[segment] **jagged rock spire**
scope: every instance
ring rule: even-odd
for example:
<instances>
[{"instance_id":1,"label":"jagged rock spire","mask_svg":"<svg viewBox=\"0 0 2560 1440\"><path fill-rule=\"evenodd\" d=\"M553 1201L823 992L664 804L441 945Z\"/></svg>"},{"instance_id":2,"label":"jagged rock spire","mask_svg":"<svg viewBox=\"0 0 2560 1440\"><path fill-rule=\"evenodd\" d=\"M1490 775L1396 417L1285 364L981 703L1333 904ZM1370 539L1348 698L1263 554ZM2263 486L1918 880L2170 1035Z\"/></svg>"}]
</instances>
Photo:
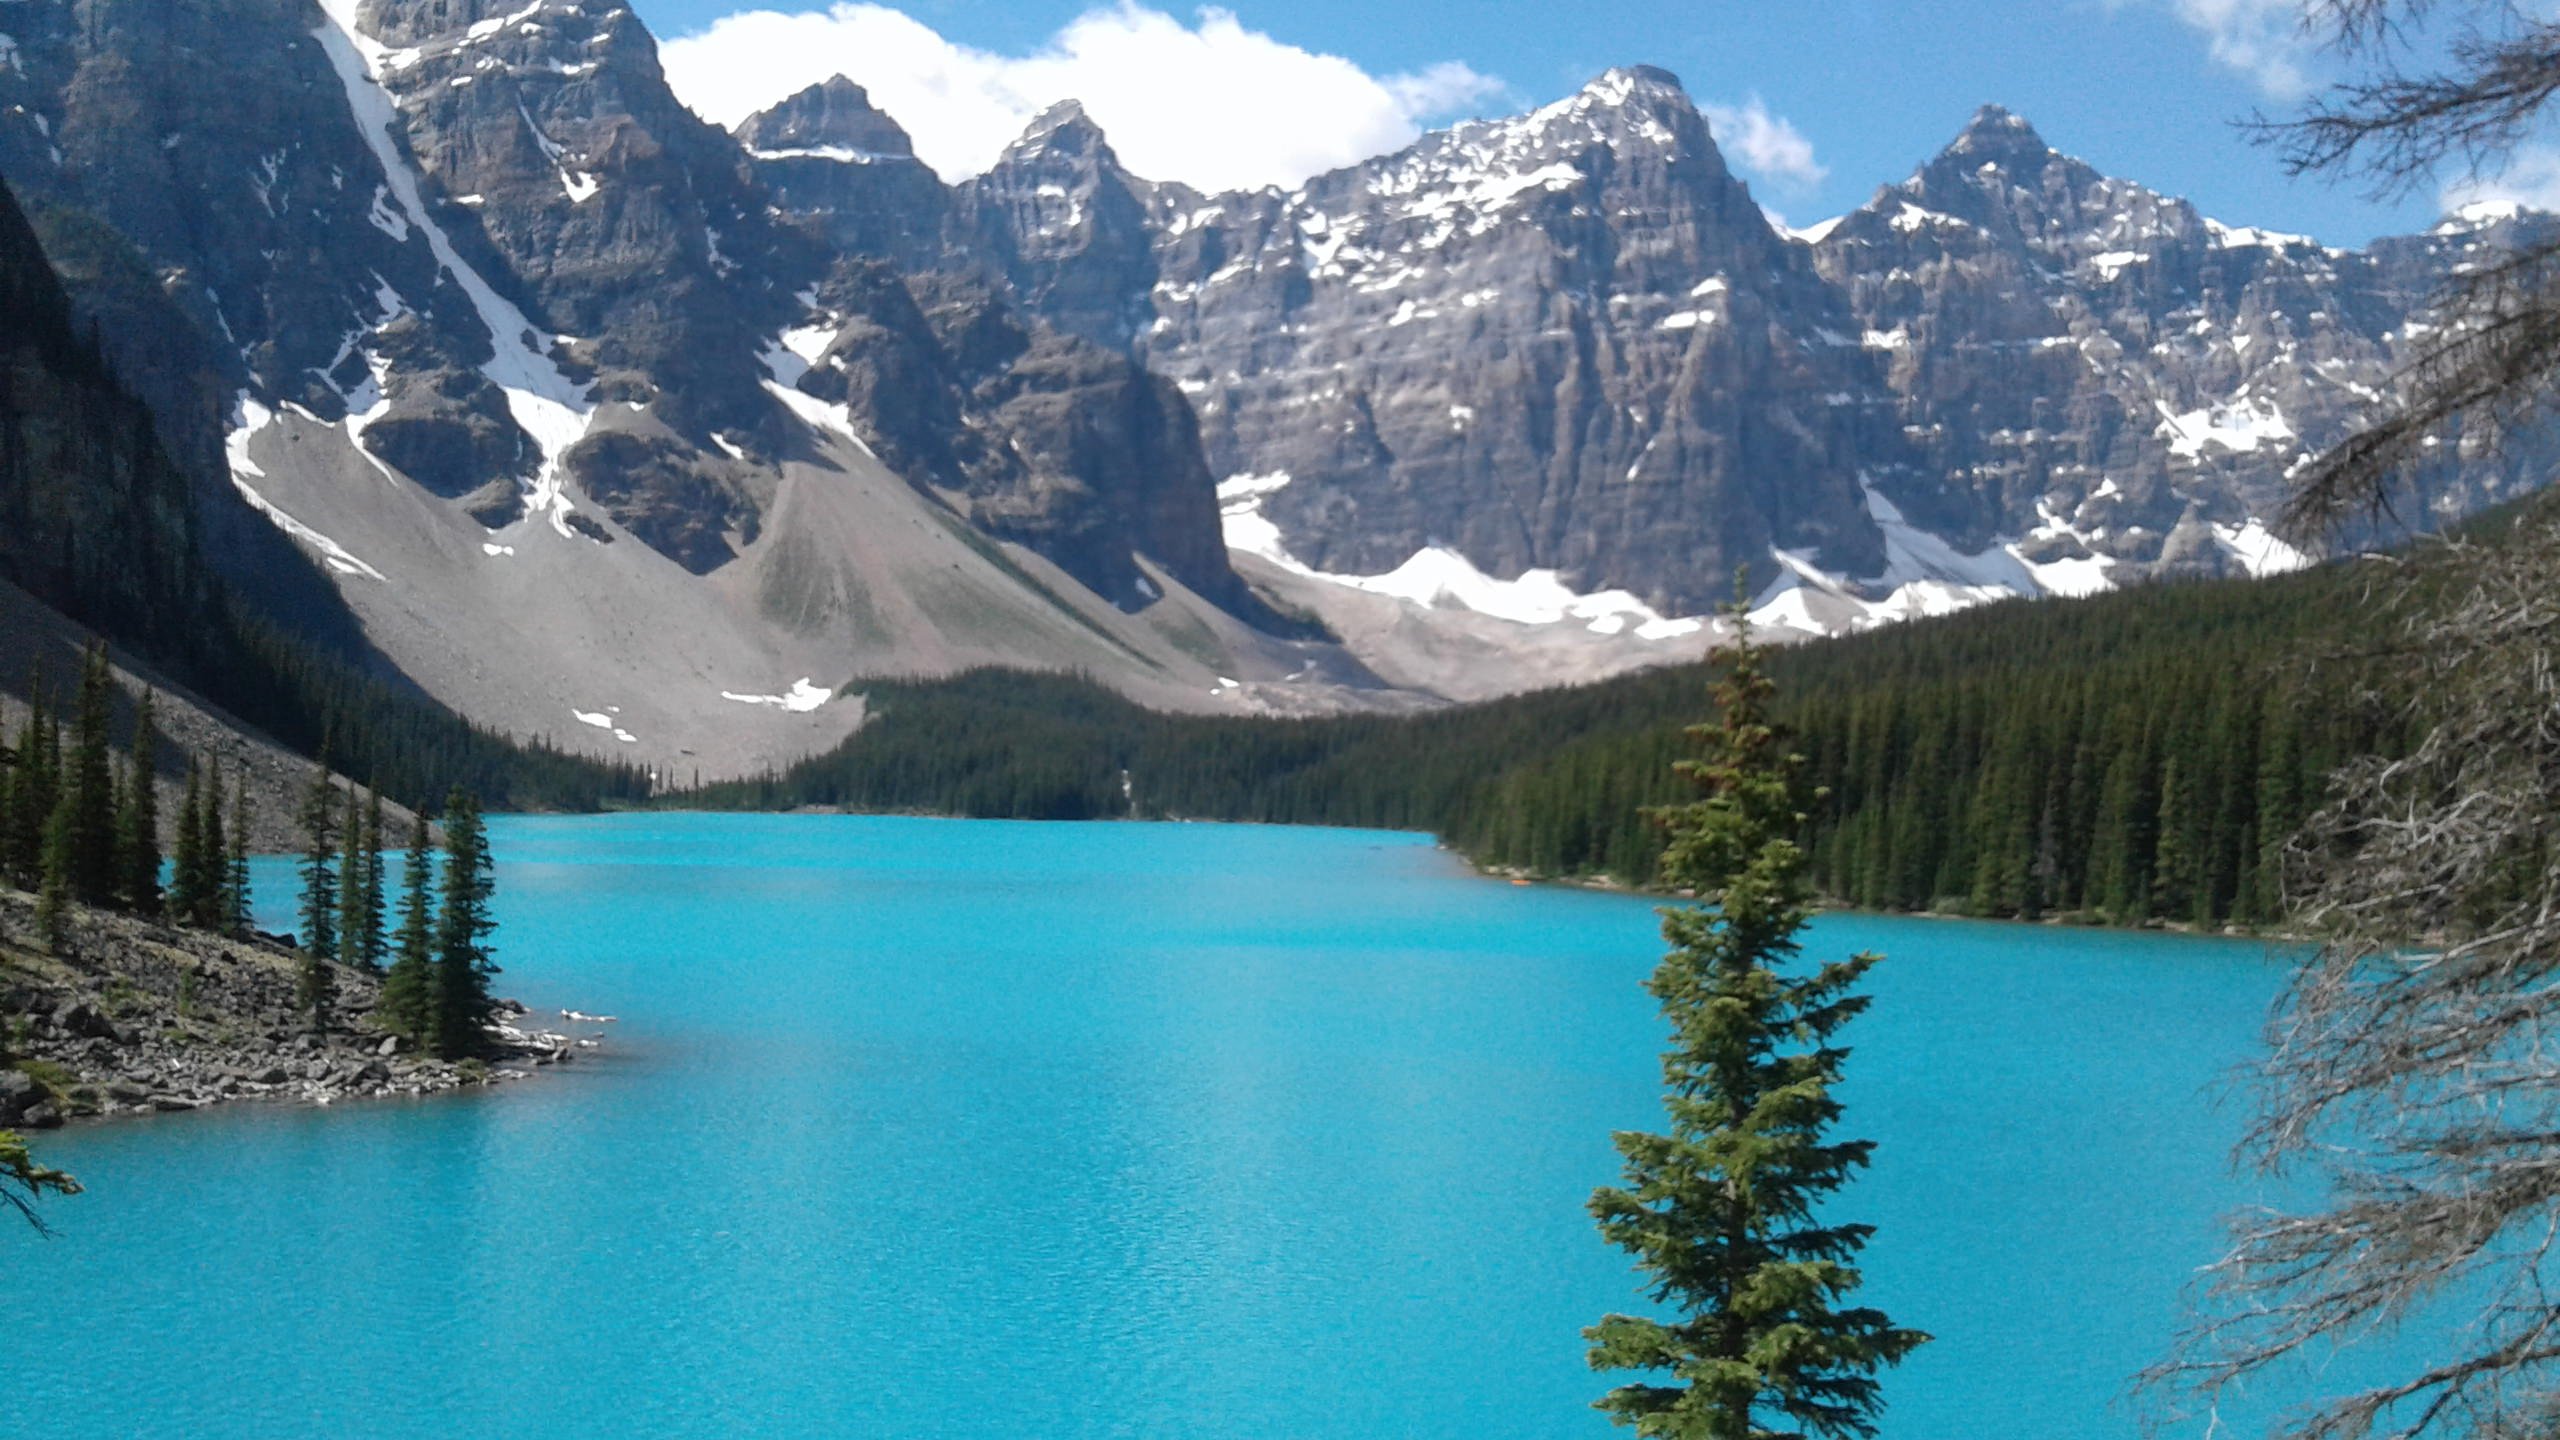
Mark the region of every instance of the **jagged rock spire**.
<instances>
[{"instance_id":1,"label":"jagged rock spire","mask_svg":"<svg viewBox=\"0 0 2560 1440\"><path fill-rule=\"evenodd\" d=\"M841 149L861 155L904 159L913 157L911 137L896 121L873 105L865 89L841 74L807 88L741 123L735 134L752 150Z\"/></svg>"},{"instance_id":2,"label":"jagged rock spire","mask_svg":"<svg viewBox=\"0 0 2560 1440\"><path fill-rule=\"evenodd\" d=\"M1007 147L999 164L1039 158L1054 157L1118 164L1099 125L1088 116L1080 102L1071 98L1054 102L1034 116L1020 136Z\"/></svg>"}]
</instances>

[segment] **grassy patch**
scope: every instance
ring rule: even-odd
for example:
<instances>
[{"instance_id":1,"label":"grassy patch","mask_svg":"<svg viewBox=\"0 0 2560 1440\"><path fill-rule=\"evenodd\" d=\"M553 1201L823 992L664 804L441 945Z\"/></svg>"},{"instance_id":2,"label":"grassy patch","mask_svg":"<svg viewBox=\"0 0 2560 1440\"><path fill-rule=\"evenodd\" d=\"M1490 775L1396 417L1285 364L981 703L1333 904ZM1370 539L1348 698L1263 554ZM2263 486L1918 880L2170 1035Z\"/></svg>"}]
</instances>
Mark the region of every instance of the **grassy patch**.
<instances>
[{"instance_id":1,"label":"grassy patch","mask_svg":"<svg viewBox=\"0 0 2560 1440\"><path fill-rule=\"evenodd\" d=\"M76 1073L55 1062L36 1059L18 1061L16 1066L52 1095L57 1101L66 1102L70 1099L72 1091L82 1083Z\"/></svg>"}]
</instances>

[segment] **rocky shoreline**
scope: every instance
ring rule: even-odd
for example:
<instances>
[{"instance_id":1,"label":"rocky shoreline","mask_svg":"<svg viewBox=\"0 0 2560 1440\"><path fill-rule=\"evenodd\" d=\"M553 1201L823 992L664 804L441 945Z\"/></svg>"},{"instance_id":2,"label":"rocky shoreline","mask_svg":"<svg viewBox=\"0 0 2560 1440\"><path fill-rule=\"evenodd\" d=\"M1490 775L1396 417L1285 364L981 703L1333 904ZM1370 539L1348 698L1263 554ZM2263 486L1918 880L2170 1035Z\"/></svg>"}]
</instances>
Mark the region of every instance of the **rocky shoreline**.
<instances>
[{"instance_id":1,"label":"rocky shoreline","mask_svg":"<svg viewBox=\"0 0 2560 1440\"><path fill-rule=\"evenodd\" d=\"M565 1062L601 1042L531 1025L524 1006L504 1001L487 1058L452 1062L419 1055L370 1020L380 979L356 967L336 966L336 1000L327 1026L318 1030L294 1003L301 956L290 946L263 938L241 941L92 910L71 916L67 944L49 953L37 938L34 897L0 888L0 1128L43 1129L79 1119L193 1110L239 1100L326 1104L343 1098L425 1095L520 1078Z\"/></svg>"}]
</instances>

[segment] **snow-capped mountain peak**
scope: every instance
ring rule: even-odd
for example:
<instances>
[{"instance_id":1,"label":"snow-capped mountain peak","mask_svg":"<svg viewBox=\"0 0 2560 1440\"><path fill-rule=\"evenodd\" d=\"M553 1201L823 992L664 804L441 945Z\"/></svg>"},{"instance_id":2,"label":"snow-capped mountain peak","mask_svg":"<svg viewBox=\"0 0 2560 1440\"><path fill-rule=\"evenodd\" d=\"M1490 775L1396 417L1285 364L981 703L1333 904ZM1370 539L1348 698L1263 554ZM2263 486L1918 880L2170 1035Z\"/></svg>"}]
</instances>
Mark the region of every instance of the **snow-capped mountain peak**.
<instances>
[{"instance_id":1,"label":"snow-capped mountain peak","mask_svg":"<svg viewBox=\"0 0 2560 1440\"><path fill-rule=\"evenodd\" d=\"M1052 103L1031 118L1021 135L1008 145L998 163L1018 164L1059 158L1100 165L1118 165L1100 126L1090 118L1080 101L1070 98Z\"/></svg>"},{"instance_id":2,"label":"snow-capped mountain peak","mask_svg":"<svg viewBox=\"0 0 2560 1440\"><path fill-rule=\"evenodd\" d=\"M2025 118L1994 102L1981 106L1942 154L2002 162L2021 158L2037 162L2054 153L2034 126Z\"/></svg>"},{"instance_id":3,"label":"snow-capped mountain peak","mask_svg":"<svg viewBox=\"0 0 2560 1440\"><path fill-rule=\"evenodd\" d=\"M739 124L735 133L752 154L760 158L811 156L858 163L915 158L910 135L893 119L874 106L864 88L840 74L804 90Z\"/></svg>"}]
</instances>

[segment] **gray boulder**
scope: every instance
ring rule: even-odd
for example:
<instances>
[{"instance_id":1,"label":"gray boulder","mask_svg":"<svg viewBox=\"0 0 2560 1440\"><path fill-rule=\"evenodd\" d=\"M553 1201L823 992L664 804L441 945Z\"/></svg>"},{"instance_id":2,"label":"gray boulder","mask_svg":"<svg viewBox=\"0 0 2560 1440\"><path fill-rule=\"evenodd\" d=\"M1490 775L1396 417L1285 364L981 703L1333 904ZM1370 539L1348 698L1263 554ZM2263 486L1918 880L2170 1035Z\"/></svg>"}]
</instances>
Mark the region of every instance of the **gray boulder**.
<instances>
[{"instance_id":1,"label":"gray boulder","mask_svg":"<svg viewBox=\"0 0 2560 1440\"><path fill-rule=\"evenodd\" d=\"M0 1070L0 1127L11 1127L26 1123L26 1118L33 1109L50 1101L49 1092L30 1075L18 1070Z\"/></svg>"}]
</instances>

